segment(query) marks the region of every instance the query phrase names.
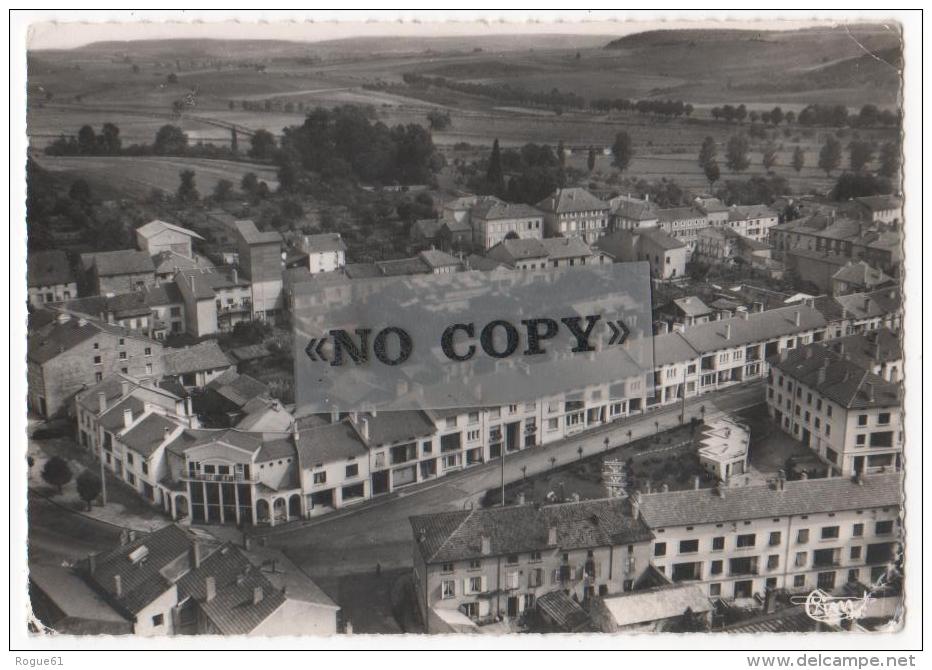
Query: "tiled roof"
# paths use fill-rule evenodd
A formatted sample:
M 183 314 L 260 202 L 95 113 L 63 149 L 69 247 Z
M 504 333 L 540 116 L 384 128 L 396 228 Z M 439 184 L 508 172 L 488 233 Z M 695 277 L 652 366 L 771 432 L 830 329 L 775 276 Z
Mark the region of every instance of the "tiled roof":
M 277 437 L 264 440 L 256 456 L 257 463 L 296 457 L 297 452 L 291 436 L 285 437 Z
M 893 280 L 881 270 L 872 267 L 867 263 L 863 261 L 853 261 L 838 270 L 832 277 L 833 280 L 856 284 L 865 287 L 871 287 L 891 281 Z
M 686 297 L 674 299 L 673 302 L 686 316 L 700 316 L 708 314 L 712 311 L 701 299 L 696 296 L 686 296 Z
M 671 332 L 653 337 L 653 346 L 654 366 L 656 367 L 689 361 L 695 359 L 699 355 L 678 332 Z
M 875 318 L 895 314 L 902 309 L 900 288 L 886 288 L 869 292 L 855 293 L 842 296 L 835 296 L 834 301 L 847 312 L 848 318 Z
M 640 221 L 651 220 L 657 220 L 656 210 L 658 209 L 655 203 L 638 198 L 634 198 L 626 196 L 618 196 L 608 201 L 614 214 L 623 218 Z
M 255 224 L 252 220 L 237 220 L 234 224 L 236 229 L 245 241 L 249 244 L 266 244 L 275 243 L 282 244 L 282 239 L 280 233 L 273 231 L 259 231 Z
M 346 251 L 346 246 L 342 239 L 341 235 L 337 233 L 322 233 L 320 234 L 308 235 L 304 236 L 304 243 L 306 251 L 320 253 L 325 252 L 342 251 Z
M 843 353 L 851 360 L 865 368 L 869 368 L 874 364 L 897 361 L 903 358 L 900 335 L 887 328 L 882 328 L 864 333 L 835 338 L 824 342 L 826 346 L 839 353 Z
M 491 248 L 486 254 L 489 258 L 507 263 L 530 259 L 546 258 L 549 252 L 540 239 L 506 239 Z
M 206 340 L 196 344 L 181 348 L 172 348 L 166 347 L 163 351 L 163 362 L 166 374 L 173 375 L 180 375 L 193 372 L 211 370 L 229 367 L 231 364 L 227 356 L 220 347 L 216 340 Z
M 706 214 L 694 207 L 676 207 L 674 208 L 666 208 L 657 210 L 658 219 L 662 222 L 670 222 L 684 220 L 688 220 L 705 218 Z
M 434 434 L 435 426 L 424 412 L 417 410 L 408 410 L 406 411 L 387 411 L 379 412 L 375 415 L 367 414 L 359 419 L 365 418 L 368 422 L 369 438 L 366 442 L 371 447 L 395 443 L 395 442 L 412 440 Z
M 628 626 L 664 620 L 682 616 L 688 607 L 693 613 L 703 613 L 711 610 L 713 606 L 701 587 L 696 584 L 676 584 L 657 587 L 645 590 L 631 591 L 604 598 L 603 602 L 617 626 Z
M 697 208 L 707 213 L 714 213 L 728 211 L 729 207 L 723 203 L 720 199 L 713 197 L 697 197 L 694 202 L 696 203 Z
M 155 270 L 157 274 L 163 274 L 174 273 L 183 270 L 203 270 L 212 269 L 214 266 L 210 260 L 202 256 L 188 257 L 170 250 L 165 250 L 154 255 L 152 259 L 155 266 Z
M 131 614 L 135 615 L 173 586 L 171 581 L 162 572 L 188 554 L 194 541 L 194 537 L 177 525 L 171 524 L 155 532 L 142 535 L 133 541 L 95 555 L 95 570 L 88 576 L 97 586 L 108 594 L 111 600 Z M 144 561 L 133 562 L 129 556 L 143 545 L 148 552 Z M 116 595 L 115 578 L 118 574 L 121 579 L 121 596 Z
M 70 283 L 75 281 L 67 256 L 63 250 L 50 250 L 30 253 L 27 260 L 27 282 L 29 287 L 46 286 L 51 286 Z
M 471 215 L 475 218 L 487 220 L 496 220 L 524 218 L 542 218 L 543 213 L 532 206 L 520 203 L 510 203 L 489 199 L 478 202 L 471 210 Z
M 155 266 L 148 252 L 128 249 L 115 251 L 83 254 L 81 258 L 85 267 L 96 266 L 97 276 L 114 276 L 128 274 L 154 273 Z
M 502 263 L 494 259 L 489 258 L 476 254 L 470 254 L 466 259 L 466 267 L 471 270 L 483 271 L 487 272 L 507 267 Z
M 589 615 L 578 602 L 574 600 L 562 590 L 555 590 L 540 596 L 537 600 L 536 604 L 560 630 L 570 633 L 591 630 L 597 632 Z
M 182 456 L 190 449 L 213 443 L 219 443 L 238 448 L 254 454 L 261 449 L 263 442 L 262 434 L 245 432 L 233 429 L 187 429 L 165 447 L 172 453 Z
M 785 359 L 774 359 L 772 365 L 785 374 L 812 388 L 826 398 L 848 409 L 884 408 L 899 405 L 902 399 L 900 386 L 884 379 L 822 344 L 813 344 L 789 352 Z
M 264 383 L 246 374 L 240 374 L 231 369 L 213 380 L 208 384 L 208 388 L 213 390 L 231 402 L 238 407 L 242 407 L 251 399 L 261 395 L 269 395 L 269 388 Z
M 902 199 L 896 196 L 884 195 L 868 196 L 855 198 L 857 202 L 866 207 L 872 211 L 879 211 L 902 208 L 903 204 Z
M 541 240 L 549 258 L 555 260 L 559 260 L 565 258 L 576 258 L 593 256 L 592 251 L 588 244 L 583 240 L 579 238 L 546 238 Z
M 679 240 L 673 237 L 663 230 L 659 228 L 648 227 L 650 228 L 638 229 L 635 233 L 636 236 L 642 236 L 649 239 L 652 243 L 664 249 L 671 249 L 684 248 L 685 244 Z
M 108 406 L 108 410 L 99 417 L 99 425 L 109 432 L 114 433 L 118 432 L 125 427 L 124 413 L 127 409 L 131 410 L 133 419 L 141 417 L 145 410 L 145 402 L 135 396 L 129 395 L 114 404 Z
M 685 340 L 698 352 L 702 354 L 713 352 L 723 348 L 740 346 L 773 339 L 777 337 L 824 327 L 826 323 L 824 317 L 813 308 L 803 305 L 793 306 L 749 314 L 744 317 L 737 317 L 699 324 L 687 328 L 682 334 Z M 726 338 L 727 326 L 730 326 L 730 337 Z M 794 321 L 799 314 L 799 325 Z
M 344 271 L 347 277 L 351 279 L 357 279 L 372 278 L 381 276 L 382 274 L 378 266 L 374 263 L 351 263 L 344 266 Z
M 419 258 L 425 262 L 430 268 L 436 268 L 453 266 L 461 264 L 459 259 L 445 252 L 433 249 L 419 252 Z
M 807 514 L 835 512 L 901 505 L 901 476 L 895 473 L 866 476 L 860 485 L 848 478 L 839 477 L 790 481 L 784 482 L 784 490 L 763 486 L 735 487 L 724 489 L 724 497 L 720 497 L 714 489 L 697 489 L 640 495 L 640 516 L 651 529 Z
M 609 204 L 603 201 L 585 189 L 576 187 L 559 189 L 536 205 L 537 209 L 544 210 L 548 212 L 563 213 L 582 211 L 605 210 L 609 209 Z
M 376 264 L 381 276 L 396 276 L 416 274 L 425 274 L 430 272 L 432 268 L 428 263 L 419 257 L 410 258 L 382 261 L 378 261 Z
M 734 221 L 764 218 L 776 218 L 778 213 L 766 205 L 750 205 L 746 206 L 738 205 L 734 205 L 729 211 L 729 221 Z
M 284 604 L 286 598 L 280 589 L 275 589 L 259 568 L 253 565 L 237 546 L 227 542 L 201 561 L 200 566 L 189 571 L 178 580 L 179 600 L 189 597 L 195 600 L 206 617 L 223 635 L 239 635 L 248 634 Z M 206 577 L 213 577 L 215 585 L 215 594 L 209 602 L 206 598 Z M 261 591 L 261 598 L 257 604 L 254 600 L 257 589 Z
M 147 239 L 167 230 L 171 230 L 185 235 L 189 237 L 203 240 L 203 237 L 191 230 L 163 221 L 156 219 L 145 224 L 138 228 L 136 232 L 140 234 Z
M 760 617 L 723 628 L 729 633 L 744 634 L 767 633 L 798 633 L 815 631 L 819 623 L 808 614 L 803 606 L 799 606 L 780 611 L 774 615 Z
M 82 322 L 74 318 L 64 323 L 58 322 L 48 327 L 41 332 L 27 338 L 27 359 L 38 364 L 44 364 L 81 343 L 98 335 L 101 331 L 96 325 L 89 321 Z
M 362 456 L 367 453 L 365 445 L 348 421 L 342 421 L 338 423 L 301 430 L 299 434 L 297 447 L 299 462 L 304 469 L 312 468 L 318 463 L 334 462 Z
M 151 413 L 120 437 L 120 441 L 130 449 L 146 458 L 152 455 L 170 433 L 176 429 L 176 423 L 158 413 Z
M 464 560 L 482 557 L 482 536 L 490 538 L 490 555 L 495 556 L 556 548 L 567 549 L 590 548 L 651 540 L 652 535 L 642 521 L 634 519 L 626 502 L 621 499 L 605 499 L 547 506 L 523 505 L 431 514 L 410 517 L 410 521 L 419 550 L 428 563 Z M 548 544 L 550 527 L 556 528 L 556 545 Z

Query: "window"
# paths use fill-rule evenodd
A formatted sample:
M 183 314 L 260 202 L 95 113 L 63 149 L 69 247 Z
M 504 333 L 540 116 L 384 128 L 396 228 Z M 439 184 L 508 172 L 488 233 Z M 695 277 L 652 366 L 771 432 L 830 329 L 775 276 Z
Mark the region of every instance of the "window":
M 809 529 L 799 529 L 797 536 L 797 543 L 802 544 L 808 543 L 809 539 Z
M 326 483 L 326 472 L 317 472 L 313 474 L 313 482 L 316 486 L 316 484 L 322 484 Z
M 893 520 L 877 521 L 875 527 L 875 534 L 880 535 L 884 535 L 892 533 L 893 527 Z
M 93 359 L 94 364 L 97 365 L 101 364 L 101 356 L 94 356 Z
M 679 553 L 694 553 L 698 551 L 699 547 L 699 542 L 696 538 L 692 540 L 684 540 L 680 542 L 679 547 Z
M 346 466 L 345 471 L 345 478 L 352 478 L 358 476 L 359 469 L 358 464 L 351 464 Z
M 801 588 L 805 587 L 806 579 L 805 575 L 795 575 L 793 584 L 795 588 Z
M 795 558 L 795 567 L 805 567 L 807 560 L 807 552 L 797 552 Z
M 768 556 L 767 565 L 767 570 L 776 570 L 779 566 L 779 555 L 774 554 Z
M 121 345 L 121 346 L 125 344 L 125 342 L 124 338 L 119 338 L 119 345 Z
M 769 546 L 778 546 L 781 542 L 781 534 L 778 530 L 770 533 L 769 540 Z
M 442 599 L 451 599 L 455 597 L 455 580 L 444 580 L 441 582 L 442 588 Z
M 530 561 L 532 562 L 536 562 L 541 561 L 541 552 L 539 551 L 532 551 L 530 555 Z
M 862 415 L 858 415 L 858 426 L 862 427 L 867 425 L 868 420 L 868 416 L 865 414 L 860 414 Z
M 148 464 L 146 461 L 142 461 L 141 464 L 141 469 L 143 474 L 148 474 Z
M 469 593 L 478 593 L 482 592 L 482 577 L 470 577 L 469 580 Z
M 885 425 L 890 423 L 891 414 L 889 412 L 885 412 L 878 415 L 877 423 L 880 425 Z
M 145 357 L 146 356 L 151 356 L 151 349 L 150 347 L 146 347 L 144 350 Z
M 861 546 L 852 546 L 850 549 L 850 558 L 853 560 L 860 560 L 861 556 L 862 548 Z
M 837 539 L 839 536 L 839 526 L 831 526 L 829 527 L 823 527 L 821 530 L 821 539 L 825 540 L 830 539 Z
M 657 542 L 654 547 L 654 556 L 660 557 L 666 555 L 666 542 Z
M 827 416 L 830 417 L 832 416 L 832 406 L 829 404 L 826 409 Z
M 134 463 L 134 457 L 132 453 L 127 453 L 126 457 L 126 461 L 128 466 L 132 466 Z
M 423 454 L 427 455 L 432 453 L 432 444 L 430 441 L 426 441 L 422 443 L 422 448 Z
M 724 550 L 725 540 L 724 536 L 720 536 L 718 537 L 714 537 L 712 541 L 712 547 L 713 551 L 720 551 Z
M 454 563 L 450 562 L 442 563 L 441 568 L 441 573 L 448 574 L 454 572 Z
M 99 348 L 99 344 L 98 342 L 94 342 L 93 344 L 93 348 L 94 350 L 98 350 Z
M 507 555 L 506 563 L 509 565 L 514 565 L 518 563 L 519 559 L 518 555 L 509 555 L 508 557 Z
M 856 523 L 853 527 L 852 536 L 859 537 L 863 536 L 864 530 L 864 523 Z
M 471 559 L 469 562 L 469 569 L 472 570 L 481 569 L 481 559 Z
M 468 414 L 468 423 L 471 424 L 475 424 L 479 422 L 479 413 L 477 412 L 473 412 Z
M 714 575 L 722 574 L 723 569 L 723 560 L 713 560 L 711 563 L 710 573 Z
M 158 627 L 164 625 L 164 614 L 157 614 L 152 617 L 152 627 Z
M 737 542 L 736 546 L 739 548 L 746 548 L 755 546 L 756 538 L 756 534 L 745 534 L 737 536 Z
M 721 583 L 712 583 L 709 588 L 709 592 L 711 597 L 717 597 L 721 595 Z

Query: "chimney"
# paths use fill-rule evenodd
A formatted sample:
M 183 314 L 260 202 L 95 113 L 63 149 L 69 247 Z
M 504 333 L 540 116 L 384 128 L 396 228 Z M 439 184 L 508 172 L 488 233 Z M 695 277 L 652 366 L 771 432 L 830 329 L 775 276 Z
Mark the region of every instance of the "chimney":
M 88 556 L 88 567 L 89 573 L 93 575 L 96 570 L 96 554 L 90 553 Z
M 724 335 L 725 339 L 731 339 L 731 325 L 732 324 L 728 323 L 725 326 L 725 333 Z
M 193 565 L 193 569 L 198 569 L 201 564 L 201 547 L 198 541 L 194 541 L 191 546 L 191 562 Z
M 133 413 L 131 408 L 125 408 L 123 412 L 123 418 L 124 428 L 129 428 L 133 421 Z
M 723 483 L 719 482 L 715 488 L 715 493 L 718 497 L 723 499 L 726 497 Z
M 799 310 L 794 311 L 794 320 L 795 326 L 799 327 L 800 326 L 801 318 L 801 314 Z
M 332 407 L 330 415 L 330 419 L 331 423 L 338 423 L 339 421 L 339 413 L 338 409 Z
M 363 417 L 360 422 L 360 433 L 364 441 L 368 442 L 370 437 L 369 426 L 369 422 L 367 417 Z
M 117 598 L 122 597 L 122 580 L 121 576 L 117 574 L 113 576 L 114 587 L 114 591 Z
M 826 379 L 827 369 L 829 362 L 827 358 L 823 360 L 823 364 L 819 369 L 817 375 L 818 384 L 821 385 L 825 383 Z
M 193 414 L 193 407 L 192 400 L 191 396 L 187 396 L 184 401 L 185 405 L 186 416 L 191 417 Z
M 491 540 L 490 536 L 483 534 L 481 537 L 481 554 L 486 556 L 491 554 Z
M 634 490 L 629 497 L 631 515 L 634 520 L 638 519 L 640 515 L 640 494 L 638 490 Z
M 216 596 L 216 582 L 214 576 L 206 576 L 205 579 L 205 602 L 210 603 Z
M 99 412 L 102 413 L 106 410 L 107 406 L 106 395 L 102 390 L 97 393 L 99 409 Z
M 256 586 L 253 592 L 253 605 L 257 605 L 263 600 L 264 596 L 263 586 Z
M 554 526 L 550 526 L 548 529 L 548 538 L 547 542 L 548 546 L 557 546 L 558 542 L 557 533 L 557 528 Z
M 243 549 L 248 552 L 252 550 L 252 540 L 249 536 L 244 533 L 243 538 Z
M 866 313 L 869 310 L 870 306 L 870 298 L 869 296 L 864 298 L 863 308 Z
M 238 282 L 238 271 L 236 267 L 233 267 L 231 272 L 232 282 L 235 284 L 239 283 Z
M 697 476 L 694 476 L 694 489 L 696 490 L 700 489 L 701 479 L 699 475 L 695 475 Z
M 121 379 L 121 397 L 125 397 L 129 394 L 129 390 L 130 386 L 129 381 L 125 379 Z
M 868 402 L 874 402 L 875 398 L 874 393 L 874 384 L 871 382 L 865 382 L 865 388 L 867 396 Z
M 133 543 L 136 539 L 136 531 L 131 529 L 127 532 L 127 537 L 128 543 Z

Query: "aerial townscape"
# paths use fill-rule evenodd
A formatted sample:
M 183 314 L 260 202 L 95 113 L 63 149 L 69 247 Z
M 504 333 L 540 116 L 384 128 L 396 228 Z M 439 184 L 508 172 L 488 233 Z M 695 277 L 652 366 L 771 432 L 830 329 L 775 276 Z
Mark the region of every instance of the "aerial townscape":
M 903 475 L 908 459 L 904 431 L 904 206 L 901 183 L 901 34 L 875 24 L 793 27 L 769 30 L 704 30 L 676 27 L 626 34 L 542 34 L 350 38 L 329 40 L 152 39 L 93 41 L 70 49 L 35 43 L 28 52 L 27 275 L 29 630 L 35 634 L 318 636 L 361 633 L 731 633 L 893 631 L 904 618 Z M 567 374 L 560 392 L 458 407 L 427 399 L 416 409 L 339 408 L 302 412 L 295 372 L 315 351 L 294 345 L 304 299 L 345 303 L 353 287 L 406 276 L 572 272 L 624 263 L 649 273 L 651 364 L 611 383 Z M 806 602 L 812 596 L 866 601 L 858 617 L 813 617 Z M 397 304 L 399 326 L 412 307 Z

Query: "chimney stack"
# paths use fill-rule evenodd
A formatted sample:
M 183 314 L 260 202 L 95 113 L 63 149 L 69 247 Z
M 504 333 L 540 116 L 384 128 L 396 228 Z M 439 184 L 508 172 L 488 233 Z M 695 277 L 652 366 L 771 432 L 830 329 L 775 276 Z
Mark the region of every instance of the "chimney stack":
M 133 412 L 131 408 L 126 408 L 123 410 L 124 428 L 129 428 L 133 421 Z
M 102 413 L 107 409 L 107 405 L 106 396 L 102 390 L 97 393 L 99 409 L 99 412 Z
M 368 442 L 370 437 L 369 426 L 368 418 L 363 417 L 360 422 L 360 432 L 362 437 L 364 441 Z
M 483 534 L 481 537 L 481 554 L 486 556 L 491 554 L 491 540 L 490 536 Z
M 871 382 L 865 382 L 865 388 L 867 396 L 868 402 L 874 402 L 875 398 L 874 393 L 874 384 Z
M 694 489 L 696 490 L 700 489 L 701 481 L 701 479 L 699 475 L 695 475 L 697 476 L 694 476 Z
M 231 273 L 233 285 L 238 283 L 238 271 L 235 265 L 232 269 L 232 273 Z
M 214 576 L 207 576 L 205 579 L 205 602 L 210 603 L 216 596 L 216 582 Z
M 113 576 L 114 587 L 114 591 L 117 598 L 122 597 L 122 580 L 121 576 L 117 574 Z
M 194 541 L 191 546 L 191 562 L 193 566 L 192 569 L 198 569 L 201 564 L 201 547 L 199 541 Z
M 126 397 L 129 393 L 129 381 L 125 379 L 121 379 L 121 397 Z
M 732 324 L 728 323 L 725 326 L 725 333 L 724 335 L 725 339 L 731 339 L 731 325 Z
M 557 528 L 554 526 L 550 526 L 548 529 L 548 546 L 557 546 L 558 542 L 557 532 Z
M 253 605 L 257 605 L 264 599 L 264 594 L 263 587 L 258 586 L 254 588 L 253 597 Z
M 799 327 L 800 326 L 801 318 L 801 314 L 799 310 L 794 311 L 794 320 L 795 326 Z
M 136 539 L 136 531 L 132 529 L 128 531 L 127 536 L 128 543 L 133 543 Z
M 339 412 L 337 408 L 332 408 L 330 414 L 330 419 L 331 423 L 338 423 L 339 421 Z
M 88 556 L 88 567 L 89 573 L 93 575 L 96 570 L 96 554 L 90 553 Z
M 631 515 L 634 520 L 638 519 L 640 515 L 640 495 L 639 491 L 635 490 L 630 494 L 629 499 Z

